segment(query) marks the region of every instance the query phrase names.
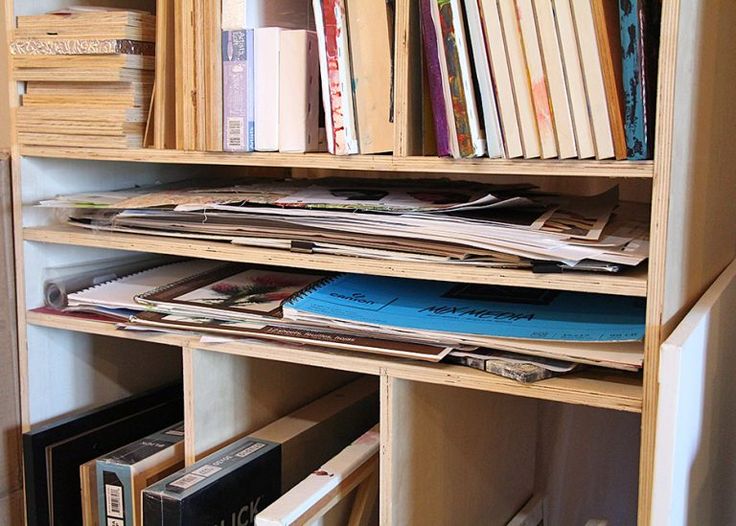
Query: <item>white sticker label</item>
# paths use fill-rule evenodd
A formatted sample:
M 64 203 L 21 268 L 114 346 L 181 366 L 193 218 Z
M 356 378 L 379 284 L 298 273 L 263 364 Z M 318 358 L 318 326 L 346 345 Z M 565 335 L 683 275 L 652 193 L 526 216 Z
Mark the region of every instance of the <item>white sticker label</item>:
M 188 474 L 173 482 L 169 485 L 183 489 L 187 489 L 191 487 L 201 481 L 206 479 L 204 477 L 192 474 Z
M 120 518 L 120 519 L 124 518 L 123 501 L 123 489 L 120 487 L 107 484 L 105 488 L 106 515 L 111 517 Z
M 123 520 L 114 518 L 108 518 L 107 521 L 107 526 L 125 526 Z
M 208 477 L 220 471 L 222 468 L 215 466 L 209 465 L 205 465 L 195 470 L 191 473 L 205 477 Z
M 262 443 L 255 443 L 244 449 L 235 454 L 235 456 L 242 458 L 247 456 L 266 446 Z

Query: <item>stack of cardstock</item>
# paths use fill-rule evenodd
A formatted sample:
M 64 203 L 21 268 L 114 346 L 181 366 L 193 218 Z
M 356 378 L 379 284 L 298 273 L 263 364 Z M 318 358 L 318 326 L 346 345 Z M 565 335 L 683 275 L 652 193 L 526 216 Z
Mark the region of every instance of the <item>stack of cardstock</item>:
M 17 114 L 17 122 L 20 144 L 123 148 L 142 146 L 148 121 L 155 66 L 155 16 L 143 12 L 97 8 L 72 8 L 43 15 L 19 17 L 11 46 L 13 73 L 15 80 L 27 81 L 27 89 Z

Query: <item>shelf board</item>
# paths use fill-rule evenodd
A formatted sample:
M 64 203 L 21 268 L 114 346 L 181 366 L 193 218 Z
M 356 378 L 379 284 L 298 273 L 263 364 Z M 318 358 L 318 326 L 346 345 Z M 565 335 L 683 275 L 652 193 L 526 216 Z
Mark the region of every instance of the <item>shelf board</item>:
M 198 336 L 119 330 L 111 323 L 28 311 L 25 320 L 32 325 L 104 336 L 152 342 L 250 357 L 375 375 L 383 374 L 399 379 L 445 385 L 566 403 L 638 413 L 642 410 L 643 390 L 640 376 L 595 369 L 530 384 L 525 384 L 469 368 L 446 364 L 432 364 L 415 361 L 382 357 L 375 355 L 336 351 L 314 347 L 289 346 L 249 340 L 220 343 L 200 343 Z
M 365 274 L 406 278 L 485 284 L 490 284 L 644 297 L 647 292 L 647 266 L 621 274 L 585 273 L 535 274 L 526 270 L 493 269 L 455 264 L 392 261 L 332 255 L 295 253 L 284 250 L 239 246 L 228 243 L 134 234 L 89 231 L 81 228 L 65 225 L 24 228 L 24 239 L 28 241 L 123 250 L 207 259 L 279 266 L 284 267 Z
M 622 178 L 653 178 L 654 166 L 653 161 L 606 161 L 469 159 L 457 160 L 434 157 L 398 157 L 390 155 L 369 155 L 337 156 L 324 153 L 299 154 L 269 153 L 254 152 L 245 154 L 147 149 L 121 149 L 32 146 L 20 146 L 20 154 L 24 156 L 67 159 L 185 164 L 223 165 L 258 167 L 276 167 L 359 171 L 367 173 L 356 175 L 375 178 L 375 172 L 388 172 L 419 173 L 435 178 L 451 177 L 458 174 L 470 175 L 473 180 L 483 180 L 477 176 L 498 175 L 555 176 Z

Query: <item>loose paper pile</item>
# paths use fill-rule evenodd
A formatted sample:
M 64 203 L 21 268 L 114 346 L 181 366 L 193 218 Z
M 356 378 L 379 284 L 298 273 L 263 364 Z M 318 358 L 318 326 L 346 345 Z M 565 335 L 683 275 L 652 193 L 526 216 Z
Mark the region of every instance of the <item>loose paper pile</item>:
M 506 268 L 529 268 L 540 262 L 553 262 L 557 269 L 614 272 L 641 264 L 648 256 L 648 208 L 631 203 L 619 203 L 616 187 L 600 195 L 586 197 L 542 194 L 529 185 L 502 186 L 463 184 L 446 185 L 423 182 L 414 186 L 382 183 L 280 181 L 236 186 L 202 186 L 193 181 L 176 186 L 65 196 L 42 202 L 42 206 L 74 209 L 68 221 L 81 227 L 142 234 L 223 241 L 251 246 L 402 261 L 423 261 Z

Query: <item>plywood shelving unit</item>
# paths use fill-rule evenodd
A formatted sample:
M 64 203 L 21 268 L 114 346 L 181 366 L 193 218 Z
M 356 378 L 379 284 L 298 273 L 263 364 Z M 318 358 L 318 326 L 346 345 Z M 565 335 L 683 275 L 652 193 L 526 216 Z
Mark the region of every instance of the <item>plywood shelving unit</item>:
M 490 506 L 510 485 L 547 495 L 553 524 L 576 524 L 580 511 L 625 523 L 650 524 L 660 345 L 699 295 L 734 256 L 734 246 L 719 241 L 718 221 L 735 215 L 736 189 L 731 174 L 736 158 L 729 143 L 736 134 L 736 112 L 727 89 L 736 83 L 736 61 L 717 57 L 733 50 L 729 32 L 736 23 L 736 4 L 727 0 L 664 0 L 658 91 L 658 113 L 655 161 L 645 162 L 449 160 L 418 156 L 414 130 L 422 104 L 417 98 L 419 41 L 416 0 L 396 0 L 396 131 L 394 155 L 336 157 L 325 154 L 292 155 L 261 153 L 238 155 L 211 152 L 14 146 L 12 153 L 22 407 L 24 427 L 77 409 L 101 404 L 177 376 L 185 379 L 186 453 L 189 462 L 361 374 L 376 376 L 381 386 L 381 525 L 428 524 L 432 521 L 472 526 L 499 523 Z M 648 299 L 644 374 L 627 375 L 590 370 L 526 386 L 461 367 L 253 342 L 203 343 L 191 336 L 117 331 L 106 323 L 29 312 L 41 303 L 46 269 L 131 252 L 159 253 L 302 268 L 636 296 Z M 346 177 L 441 178 L 487 182 L 529 179 L 572 192 L 613 182 L 651 206 L 651 254 L 647 268 L 615 276 L 574 274 L 546 275 L 451 265 L 391 262 L 240 247 L 220 243 L 81 230 L 62 225 L 57 217 L 31 205 L 54 194 L 117 188 L 158 180 L 173 180 L 206 170 L 258 175 L 263 168 L 278 168 L 301 178 L 340 174 Z M 584 463 L 576 463 L 575 454 L 551 455 L 561 447 L 555 437 L 572 433 L 570 412 L 591 417 L 600 427 L 601 451 Z M 4 0 L 10 39 L 14 14 L 32 14 L 65 6 L 63 1 Z M 99 1 L 89 3 L 152 9 L 154 1 Z M 499 480 L 512 461 L 518 464 L 518 480 Z M 11 106 L 17 107 L 22 87 L 11 80 Z M 576 484 L 560 482 L 560 470 Z

